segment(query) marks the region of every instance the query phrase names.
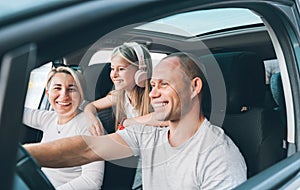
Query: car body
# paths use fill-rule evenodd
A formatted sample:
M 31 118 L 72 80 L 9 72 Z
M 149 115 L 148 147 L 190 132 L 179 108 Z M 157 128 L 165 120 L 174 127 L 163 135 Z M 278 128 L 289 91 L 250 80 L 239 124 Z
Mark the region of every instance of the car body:
M 0 78 L 1 90 L 0 103 L 0 144 L 1 156 L 0 167 L 1 171 L 0 180 L 3 189 L 27 189 L 52 188 L 34 162 L 29 167 L 36 167 L 33 172 L 20 167 L 20 160 L 27 158 L 32 161 L 26 152 L 20 157 L 19 143 L 37 142 L 41 135 L 38 131 L 27 131 L 26 127 L 22 127 L 22 116 L 24 107 L 30 99 L 38 100 L 31 106 L 41 109 L 51 109 L 43 93 L 43 81 L 47 72 L 51 67 L 62 63 L 79 65 L 87 79 L 89 91 L 88 101 L 103 97 L 112 87 L 108 74 L 109 54 L 114 47 L 128 41 L 135 41 L 146 45 L 152 53 L 156 65 L 162 57 L 173 52 L 182 51 L 192 53 L 203 61 L 210 89 L 210 98 L 204 110 L 211 121 L 224 129 L 242 151 L 249 169 L 248 180 L 236 189 L 299 189 L 300 183 L 298 173 L 300 169 L 300 116 L 300 68 L 300 4 L 298 0 L 246 0 L 152 1 L 128 0 L 130 1 L 81 1 L 49 2 L 35 7 L 31 7 L 0 17 L 0 49 L 1 61 Z M 113 132 L 114 123 L 110 117 L 111 109 L 99 115 L 108 132 Z M 270 77 L 275 73 L 280 73 L 279 83 L 274 87 Z M 42 89 L 39 93 L 30 91 L 35 85 Z M 262 162 L 265 158 L 271 161 L 260 166 L 257 162 Z M 112 189 L 117 188 L 107 184 L 104 189 Z M 35 176 L 36 180 L 31 180 L 27 177 Z M 15 160 L 18 156 L 18 168 Z M 262 77 L 270 76 L 262 81 Z M 242 97 L 236 99 L 236 94 Z M 230 69 L 228 62 L 233 65 Z M 232 129 L 231 125 L 239 128 Z

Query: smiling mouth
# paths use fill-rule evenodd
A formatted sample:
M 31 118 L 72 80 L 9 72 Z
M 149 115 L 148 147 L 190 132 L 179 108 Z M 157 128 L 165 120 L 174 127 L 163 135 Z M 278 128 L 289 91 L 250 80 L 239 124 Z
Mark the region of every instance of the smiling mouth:
M 68 106 L 72 104 L 71 102 L 55 102 L 59 105 L 64 106 Z
M 155 111 L 160 111 L 164 110 L 166 106 L 168 103 L 166 102 L 163 102 L 159 103 L 153 103 L 152 106 L 153 107 Z
M 124 80 L 118 79 L 113 81 L 115 83 L 120 83 Z

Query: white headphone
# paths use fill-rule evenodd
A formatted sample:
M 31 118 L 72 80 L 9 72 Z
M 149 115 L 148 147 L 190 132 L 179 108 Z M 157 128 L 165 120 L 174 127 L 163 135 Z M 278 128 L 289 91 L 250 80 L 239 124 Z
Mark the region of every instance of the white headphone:
M 136 72 L 134 77 L 136 85 L 137 85 L 142 88 L 144 88 L 146 83 L 145 83 L 148 76 L 147 75 L 147 65 L 145 63 L 144 55 L 143 51 L 141 47 L 138 43 L 134 42 L 129 42 L 131 43 L 125 43 L 126 46 L 131 47 L 133 48 L 137 56 L 138 60 L 138 70 Z

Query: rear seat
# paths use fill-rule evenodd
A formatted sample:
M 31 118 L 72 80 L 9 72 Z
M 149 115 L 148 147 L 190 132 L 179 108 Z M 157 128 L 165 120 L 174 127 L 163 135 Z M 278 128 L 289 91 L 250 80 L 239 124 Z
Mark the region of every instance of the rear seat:
M 134 157 L 127 158 L 113 161 L 105 161 L 105 166 L 104 179 L 103 184 L 101 190 L 118 190 L 131 189 L 134 179 L 138 158 Z M 101 98 L 107 95 L 108 92 L 112 90 L 113 84 L 109 76 L 110 72 L 110 63 L 104 63 L 102 64 L 98 64 L 92 65 L 86 68 L 83 74 L 87 82 L 87 94 L 86 101 L 92 101 Z M 113 133 L 115 130 L 115 120 L 112 107 L 99 112 L 98 115 L 107 133 Z

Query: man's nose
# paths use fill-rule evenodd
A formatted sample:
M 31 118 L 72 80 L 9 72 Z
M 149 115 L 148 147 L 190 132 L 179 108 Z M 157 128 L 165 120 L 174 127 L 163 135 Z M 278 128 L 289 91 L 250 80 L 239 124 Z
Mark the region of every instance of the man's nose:
M 158 88 L 157 87 L 153 87 L 149 94 L 150 99 L 151 98 L 155 98 L 160 96 L 160 92 Z

